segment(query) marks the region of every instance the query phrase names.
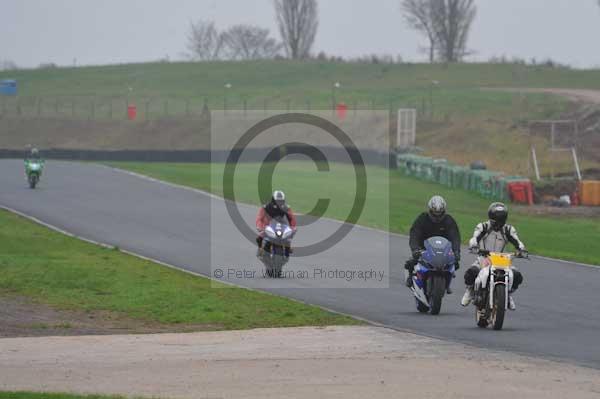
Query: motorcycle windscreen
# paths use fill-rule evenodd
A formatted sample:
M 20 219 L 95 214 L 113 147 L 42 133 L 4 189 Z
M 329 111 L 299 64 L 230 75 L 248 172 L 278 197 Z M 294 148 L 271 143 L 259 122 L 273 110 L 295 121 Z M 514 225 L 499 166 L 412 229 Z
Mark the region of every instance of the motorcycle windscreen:
M 455 262 L 455 257 L 453 252 L 451 243 L 446 239 L 442 237 L 432 237 L 425 242 L 426 251 L 423 255 L 424 260 L 434 269 L 439 270 L 444 270 Z

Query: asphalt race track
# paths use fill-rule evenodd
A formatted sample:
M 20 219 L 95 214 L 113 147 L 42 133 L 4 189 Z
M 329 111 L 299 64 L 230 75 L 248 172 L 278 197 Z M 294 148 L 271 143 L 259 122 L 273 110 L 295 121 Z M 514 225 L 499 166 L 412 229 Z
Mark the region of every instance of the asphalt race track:
M 519 266 L 525 277 L 525 283 L 516 295 L 517 311 L 508 313 L 504 331 L 482 330 L 475 326 L 473 308 L 464 309 L 458 304 L 463 292 L 462 271 L 473 259 L 467 255 L 454 286 L 455 294 L 445 297 L 441 315 L 436 317 L 417 313 L 410 293 L 402 284 L 402 265 L 409 253 L 406 238 L 357 227 L 345 240 L 319 256 L 323 264 L 340 264 L 348 261 L 363 262 L 373 259 L 381 260 L 381 245 L 389 239 L 397 266 L 391 271 L 390 288 L 308 288 L 316 283 L 306 280 L 285 281 L 286 288 L 265 288 L 270 291 L 403 330 L 473 345 L 554 359 L 600 368 L 600 269 L 571 263 L 536 258 Z M 227 226 L 227 214 L 221 209 L 214 209 L 222 201 L 198 192 L 155 182 L 102 166 L 62 162 L 47 162 L 39 189 L 29 190 L 23 175 L 23 162 L 19 160 L 0 160 L 0 204 L 82 237 L 109 244 L 204 275 L 211 275 L 210 251 L 227 254 L 227 261 L 243 263 L 254 258 L 255 247 L 232 232 L 218 226 Z M 298 238 L 319 236 L 320 231 L 335 228 L 338 222 L 322 220 L 301 230 Z M 257 209 L 241 205 L 242 216 L 252 224 Z M 256 287 L 256 283 L 249 279 L 240 283 Z M 260 285 L 281 283 L 262 279 Z

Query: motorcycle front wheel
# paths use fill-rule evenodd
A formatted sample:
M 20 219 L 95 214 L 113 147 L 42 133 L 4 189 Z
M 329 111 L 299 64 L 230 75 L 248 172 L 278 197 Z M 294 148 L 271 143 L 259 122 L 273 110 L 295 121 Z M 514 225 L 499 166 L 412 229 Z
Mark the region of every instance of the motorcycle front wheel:
M 31 189 L 35 189 L 36 185 L 37 185 L 38 179 L 36 175 L 30 175 L 28 181 L 29 179 L 29 185 Z
M 267 276 L 273 278 L 281 278 L 282 274 L 282 269 L 286 261 L 284 254 L 284 250 L 283 247 L 277 245 L 273 245 L 272 250 L 272 255 L 268 264 L 267 269 Z
M 506 307 L 506 287 L 503 285 L 496 285 L 494 289 L 494 307 L 491 314 L 491 321 L 494 330 L 501 330 L 503 326 L 504 319 Z
M 434 275 L 436 276 L 432 276 L 432 280 L 430 282 L 431 286 L 430 297 L 430 307 L 432 315 L 437 315 L 440 313 L 442 301 L 446 287 L 446 278 L 443 276 Z

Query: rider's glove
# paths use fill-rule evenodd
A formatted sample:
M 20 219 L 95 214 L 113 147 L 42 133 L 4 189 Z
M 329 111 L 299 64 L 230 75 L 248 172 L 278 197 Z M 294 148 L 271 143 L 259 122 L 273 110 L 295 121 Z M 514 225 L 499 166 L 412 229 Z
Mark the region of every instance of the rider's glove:
M 420 249 L 413 251 L 412 256 L 412 258 L 416 261 L 417 261 L 421 258 L 422 252 L 422 250 Z

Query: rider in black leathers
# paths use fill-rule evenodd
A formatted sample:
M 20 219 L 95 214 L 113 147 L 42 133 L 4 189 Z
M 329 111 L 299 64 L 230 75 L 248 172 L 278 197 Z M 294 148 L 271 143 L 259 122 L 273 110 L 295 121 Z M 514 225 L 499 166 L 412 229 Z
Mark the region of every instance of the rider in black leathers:
M 446 213 L 447 206 L 445 200 L 439 196 L 433 196 L 428 203 L 428 211 L 419 215 L 414 222 L 410 230 L 410 237 L 409 244 L 413 256 L 404 264 L 407 271 L 406 286 L 412 287 L 412 274 L 424 248 L 424 242 L 431 237 L 438 236 L 446 238 L 451 242 L 453 251 L 456 258 L 456 270 L 459 269 L 461 237 L 457 223 L 452 216 Z M 446 290 L 451 293 L 449 282 Z

